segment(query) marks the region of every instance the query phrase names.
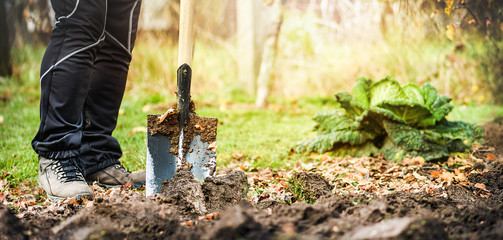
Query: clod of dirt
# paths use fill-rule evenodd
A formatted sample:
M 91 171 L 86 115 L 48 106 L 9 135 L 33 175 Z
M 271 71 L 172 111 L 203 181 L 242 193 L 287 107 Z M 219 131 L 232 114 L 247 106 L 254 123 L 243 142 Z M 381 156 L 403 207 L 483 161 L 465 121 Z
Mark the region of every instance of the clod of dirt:
M 503 191 L 503 164 L 496 163 L 489 171 L 483 174 L 477 173 L 473 173 L 468 176 L 468 180 L 471 182 L 476 183 L 482 183 L 486 186 L 488 190 L 494 193 L 502 193 Z
M 263 239 L 267 236 L 261 224 L 256 221 L 255 217 L 257 213 L 253 206 L 249 202 L 243 201 L 228 209 L 221 213 L 220 218 L 209 230 L 207 237 L 207 239 Z
M 205 201 L 205 196 L 202 190 L 201 183 L 195 179 L 193 174 L 189 171 L 179 171 L 169 180 L 164 180 L 159 191 L 160 195 L 165 197 L 172 198 L 176 203 L 178 205 L 182 207 L 183 211 L 194 214 L 198 215 L 202 215 L 207 212 Z
M 442 231 L 428 231 L 428 229 L 434 229 L 429 227 L 426 225 L 437 224 L 443 225 L 434 219 L 424 219 L 420 220 L 409 217 L 403 217 L 401 218 L 393 218 L 381 221 L 372 225 L 366 226 L 360 226 L 355 228 L 350 232 L 346 233 L 342 238 L 343 240 L 356 239 L 354 240 L 375 239 L 449 239 L 448 234 L 440 228 L 434 228 L 439 229 Z
M 290 180 L 293 185 L 292 187 L 296 188 L 301 191 L 301 194 L 304 195 L 304 200 L 309 202 L 311 201 L 313 202 L 320 197 L 331 193 L 333 186 L 330 185 L 329 181 L 324 178 L 321 174 L 317 173 L 296 172 Z
M 26 229 L 25 225 L 15 216 L 14 216 L 9 208 L 5 207 L 0 202 L 0 240 L 4 240 L 10 239 L 8 240 L 29 239 L 24 233 Z
M 77 214 L 67 219 L 51 229 L 52 234 L 51 237 L 55 239 L 159 239 L 168 238 L 179 232 L 179 222 L 178 217 L 174 215 L 176 211 L 175 207 L 171 205 L 161 205 L 157 202 L 145 199 L 141 200 L 135 199 L 130 199 L 122 203 L 102 203 L 97 205 L 93 208 L 83 210 Z
M 282 206 L 287 206 L 287 204 L 283 201 L 274 200 L 269 198 L 264 200 L 263 200 L 256 203 L 255 207 L 259 210 L 270 209 L 272 210 Z
M 235 171 L 223 176 L 211 177 L 207 177 L 202 184 L 196 180 L 191 172 L 187 171 L 179 171 L 173 176 L 171 180 L 166 180 L 163 182 L 159 192 L 160 196 L 169 198 L 174 200 L 177 205 L 181 206 L 183 211 L 197 215 L 201 215 L 208 212 L 217 212 L 237 203 L 242 200 L 247 198 L 248 189 L 249 187 L 245 173 L 241 171 Z
M 306 203 L 299 203 L 291 206 L 286 206 L 278 207 L 273 213 L 275 216 L 275 218 L 271 219 L 272 223 L 276 225 L 282 225 L 289 222 L 293 223 L 294 228 L 295 232 L 302 230 L 308 229 L 308 226 L 315 225 L 322 223 L 332 216 L 339 214 L 322 209 L 316 208 Z
M 249 187 L 246 174 L 241 171 L 234 171 L 224 176 L 210 177 L 206 178 L 202 186 L 202 190 L 204 194 L 206 207 L 209 212 L 213 212 L 220 211 L 230 206 L 235 204 L 240 201 L 246 199 Z
M 357 227 L 352 231 L 344 235 L 342 239 L 345 240 L 353 239 L 357 240 L 370 239 L 387 239 L 396 237 L 406 230 L 408 226 L 413 222 L 413 218 L 405 217 L 403 218 L 396 218 L 385 220 L 369 226 L 363 226 Z

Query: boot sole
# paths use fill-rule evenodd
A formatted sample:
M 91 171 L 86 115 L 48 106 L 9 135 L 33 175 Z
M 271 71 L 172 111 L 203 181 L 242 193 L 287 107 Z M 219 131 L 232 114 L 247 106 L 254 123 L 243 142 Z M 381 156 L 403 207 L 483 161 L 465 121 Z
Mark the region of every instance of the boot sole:
M 80 200 L 82 198 L 86 199 L 91 200 L 93 199 L 93 195 L 88 193 L 80 193 L 82 194 L 77 194 L 71 197 L 61 197 L 47 194 L 48 199 L 52 200 L 50 201 L 54 201 L 58 202 L 63 201 L 69 198 L 72 199 L 76 200 Z
M 98 182 L 97 181 L 97 185 L 104 188 L 115 188 L 123 186 L 121 185 L 111 185 Z M 141 182 L 137 183 L 134 183 L 131 188 L 134 189 L 140 188 L 144 186 L 145 186 L 145 182 Z M 86 182 L 90 185 L 94 184 L 92 183 L 94 182 L 88 181 Z

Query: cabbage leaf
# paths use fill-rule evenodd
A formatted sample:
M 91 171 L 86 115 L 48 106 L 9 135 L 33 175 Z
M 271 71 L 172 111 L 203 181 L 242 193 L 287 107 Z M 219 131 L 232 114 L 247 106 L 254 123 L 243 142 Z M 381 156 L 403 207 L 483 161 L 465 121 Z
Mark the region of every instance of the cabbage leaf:
M 295 147 L 298 152 L 316 152 L 320 153 L 329 152 L 341 156 L 349 155 L 357 157 L 364 155 L 368 156 L 381 154 L 389 160 L 400 161 L 406 158 L 421 156 L 427 161 L 449 157 L 449 153 L 469 151 L 474 143 L 483 143 L 483 133 L 480 127 L 462 122 L 449 122 L 445 117 L 452 111 L 451 98 L 437 93 L 436 89 L 430 83 L 425 83 L 420 87 L 411 83 L 401 86 L 393 77 L 387 77 L 375 82 L 365 77 L 359 77 L 353 89 L 353 95 L 345 91 L 335 93 L 335 98 L 341 108 L 331 112 L 319 113 L 314 118 L 316 124 L 314 130 L 318 133 L 316 137 L 299 142 Z

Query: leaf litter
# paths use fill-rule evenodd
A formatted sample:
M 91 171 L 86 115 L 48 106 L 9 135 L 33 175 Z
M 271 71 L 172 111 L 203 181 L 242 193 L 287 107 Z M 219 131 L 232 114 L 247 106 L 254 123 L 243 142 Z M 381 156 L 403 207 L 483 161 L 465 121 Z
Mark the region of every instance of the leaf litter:
M 231 238 L 258 239 L 400 239 L 404 238 L 425 239 L 495 239 L 503 237 L 503 170 L 501 145 L 494 144 L 490 146 L 474 146 L 473 152 L 450 157 L 447 161 L 426 162 L 420 157 L 409 158 L 399 163 L 388 161 L 381 157 L 342 158 L 325 155 L 313 155 L 305 161 L 298 161 L 289 168 L 254 168 L 252 164 L 253 159 L 240 152 L 231 155 L 232 161 L 223 168 L 219 168 L 216 179 L 201 184 L 203 201 L 207 211 L 193 211 L 172 193 L 145 198 L 144 189 L 132 189 L 130 183 L 119 188 L 105 189 L 93 183 L 94 200 L 67 200 L 60 202 L 50 202 L 41 188 L 26 183 L 11 185 L 7 180 L 10 173 L 2 171 L 0 175 L 0 239 L 136 239 L 140 238 L 159 239 L 227 239 Z M 239 180 L 229 181 L 228 175 L 242 176 L 247 184 L 241 185 L 241 189 L 248 187 L 247 194 L 225 200 L 226 206 L 218 208 L 222 203 L 208 201 L 224 199 Z M 392 231 L 388 228 L 390 224 L 397 227 Z M 293 152 L 289 158 L 297 156 Z

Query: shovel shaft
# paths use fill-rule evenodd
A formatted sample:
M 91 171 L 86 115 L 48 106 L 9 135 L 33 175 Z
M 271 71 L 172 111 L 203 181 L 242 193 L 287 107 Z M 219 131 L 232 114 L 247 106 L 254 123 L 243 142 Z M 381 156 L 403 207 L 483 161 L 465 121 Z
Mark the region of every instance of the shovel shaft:
M 178 102 L 179 122 L 180 130 L 182 130 L 189 119 L 190 105 L 190 98 L 191 76 L 191 67 L 187 64 L 183 64 L 178 68 L 177 73 L 177 81 L 178 93 L 177 91 Z
M 190 104 L 191 69 L 193 49 L 193 27 L 194 5 L 194 0 L 180 0 L 180 21 L 179 28 L 178 63 L 179 67 L 177 71 L 178 103 L 179 121 L 180 130 L 182 131 L 186 123 L 189 118 Z
M 193 32 L 194 0 L 180 0 L 180 16 L 179 29 L 178 62 L 179 67 L 184 64 L 192 65 L 193 45 L 194 41 Z

